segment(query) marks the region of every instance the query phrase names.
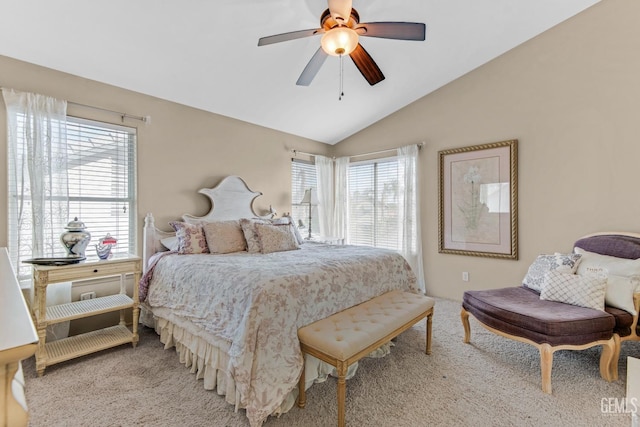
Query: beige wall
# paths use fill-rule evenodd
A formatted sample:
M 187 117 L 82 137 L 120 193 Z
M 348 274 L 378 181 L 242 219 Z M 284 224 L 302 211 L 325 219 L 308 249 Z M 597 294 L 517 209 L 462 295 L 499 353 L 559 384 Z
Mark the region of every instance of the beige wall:
M 210 205 L 208 198 L 195 192 L 200 188 L 213 186 L 225 175 L 240 175 L 253 190 L 265 193 L 255 201 L 254 208 L 259 212 L 273 205 L 280 214 L 290 210 L 290 148 L 322 154 L 328 152 L 330 146 L 144 95 L 0 56 L 0 86 L 18 90 L 39 93 L 74 102 L 124 112 L 138 116 L 151 115 L 151 123 L 147 125 L 135 120 L 126 120 L 124 124 L 138 128 L 138 223 L 140 236 L 145 213 L 154 212 L 157 227 L 167 229 L 169 220 L 177 219 L 184 213 L 203 215 L 208 212 Z M 121 124 L 120 117 L 93 109 L 70 105 L 67 112 L 71 115 Z M 6 172 L 0 174 L 0 246 L 7 246 L 6 199 Z M 0 101 L 0 163 L 4 172 L 6 165 L 6 113 L 4 103 Z
M 333 147 L 25 63 L 0 56 L 0 85 L 153 118 L 149 127 L 131 120 L 125 124 L 138 126 L 139 227 L 146 212 L 154 212 L 159 227 L 186 212 L 202 216 L 209 209 L 209 201 L 194 190 L 213 185 L 224 175 L 236 174 L 245 178 L 251 188 L 265 192 L 255 203 L 260 210 L 272 203 L 280 213 L 288 209 L 290 182 L 288 148 L 325 154 L 350 155 L 425 141 L 421 156 L 422 175 L 421 182 L 423 244 L 427 289 L 431 295 L 460 299 L 464 289 L 480 289 L 518 284 L 537 253 L 570 250 L 572 241 L 586 233 L 601 230 L 639 230 L 638 163 L 640 156 L 640 28 L 640 2 L 636 0 L 605 0 L 591 8 Z M 439 254 L 437 250 L 438 228 L 438 150 L 512 139 L 519 139 L 519 229 L 520 261 Z M 0 246 L 6 246 L 6 173 L 0 174 Z M 69 114 L 119 123 L 119 118 L 85 108 L 69 107 Z M 6 129 L 4 105 L 0 102 L 0 164 L 6 165 Z M 461 281 L 462 271 L 470 272 L 470 282 Z
M 571 250 L 574 239 L 589 232 L 605 230 L 640 230 L 640 179 L 638 163 L 640 154 L 640 0 L 604 0 L 591 8 L 455 81 L 337 145 L 333 154 L 348 155 L 424 141 L 426 145 L 421 153 L 422 181 L 421 195 L 423 243 L 427 290 L 429 294 L 460 300 L 465 289 L 483 289 L 519 284 L 532 260 L 540 253 Z M 516 261 L 443 254 L 438 254 L 438 150 L 454 148 L 515 138 L 519 140 L 519 235 L 520 259 Z M 461 281 L 462 271 L 470 272 L 470 282 Z

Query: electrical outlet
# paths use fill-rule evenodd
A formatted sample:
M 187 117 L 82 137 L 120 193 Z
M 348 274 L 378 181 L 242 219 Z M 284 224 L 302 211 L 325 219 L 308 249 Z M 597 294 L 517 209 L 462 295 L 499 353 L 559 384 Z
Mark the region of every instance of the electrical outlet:
M 469 273 L 467 272 L 462 272 L 462 280 L 466 282 L 470 281 L 469 280 Z
M 96 292 L 91 291 L 91 292 L 82 293 L 80 296 L 80 300 L 82 301 L 96 298 Z

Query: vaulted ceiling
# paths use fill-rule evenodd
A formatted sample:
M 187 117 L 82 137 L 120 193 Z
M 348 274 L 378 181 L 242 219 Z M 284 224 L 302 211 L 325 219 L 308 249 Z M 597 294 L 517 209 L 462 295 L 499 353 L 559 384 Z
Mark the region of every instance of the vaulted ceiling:
M 422 22 L 426 24 L 426 40 L 422 42 L 361 37 L 360 42 L 377 63 L 387 79 L 373 86 L 368 84 L 349 58 L 345 58 L 343 66 L 344 97 L 339 101 L 340 59 L 329 57 L 309 86 L 296 86 L 296 80 L 320 45 L 320 35 L 260 47 L 256 44 L 260 37 L 293 31 L 320 27 L 320 16 L 327 7 L 326 0 L 134 0 L 111 0 L 103 2 L 80 0 L 21 0 L 3 1 L 0 31 L 0 54 L 270 128 L 330 144 L 340 141 L 598 2 L 591 0 L 352 0 L 363 22 L 396 21 Z

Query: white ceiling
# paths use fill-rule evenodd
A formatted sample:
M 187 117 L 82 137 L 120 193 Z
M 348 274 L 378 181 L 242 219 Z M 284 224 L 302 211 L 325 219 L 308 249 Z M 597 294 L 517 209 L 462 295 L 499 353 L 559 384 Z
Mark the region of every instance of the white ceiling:
M 0 26 L 0 54 L 270 128 L 330 144 L 340 141 L 594 4 L 600 0 L 352 0 L 363 22 L 390 21 L 425 22 L 427 29 L 425 42 L 390 40 L 363 36 L 360 41 L 384 73 L 387 79 L 371 88 L 348 58 L 344 63 L 344 98 L 339 101 L 339 58 L 329 57 L 309 87 L 296 86 L 295 82 L 319 45 L 320 36 L 257 47 L 259 37 L 304 29 L 319 28 L 319 16 L 327 7 L 326 0 L 120 0 L 98 1 L 76 0 L 1 0 L 3 20 Z M 129 113 L 147 115 L 144 111 Z

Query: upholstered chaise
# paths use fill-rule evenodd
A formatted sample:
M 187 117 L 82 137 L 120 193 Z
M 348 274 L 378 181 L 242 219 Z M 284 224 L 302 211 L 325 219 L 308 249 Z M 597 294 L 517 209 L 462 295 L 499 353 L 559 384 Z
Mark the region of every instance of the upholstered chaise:
M 464 293 L 461 316 L 465 332 L 464 343 L 470 343 L 470 327 L 468 317 L 470 313 L 487 329 L 499 335 L 533 345 L 539 349 L 541 361 L 542 388 L 545 393 L 552 393 L 551 375 L 554 352 L 561 349 L 581 350 L 602 344 L 603 348 L 600 360 L 600 373 L 605 380 L 612 381 L 610 363 L 616 355 L 614 338 L 615 318 L 608 313 L 558 302 L 541 300 L 538 293 L 523 286 L 483 291 L 468 291 Z
M 478 291 L 466 291 L 463 297 L 461 317 L 465 333 L 464 342 L 469 344 L 470 338 L 469 314 L 473 315 L 485 328 L 499 335 L 533 345 L 540 350 L 541 364 L 542 388 L 544 392 L 551 393 L 551 375 L 554 351 L 563 349 L 580 350 L 601 345 L 600 374 L 607 382 L 618 379 L 617 368 L 621 342 L 639 339 L 638 312 L 640 308 L 640 289 L 634 289 L 636 276 L 640 274 L 640 243 L 640 235 L 632 233 L 590 235 L 575 243 L 576 251 L 582 251 L 590 260 L 585 266 L 586 274 L 610 274 L 623 274 L 629 278 L 624 290 L 630 302 L 623 304 L 624 309 L 607 305 L 601 310 L 541 298 L 540 292 L 524 286 Z M 597 263 L 599 255 L 604 255 L 601 269 Z M 576 261 L 584 256 L 576 255 Z

